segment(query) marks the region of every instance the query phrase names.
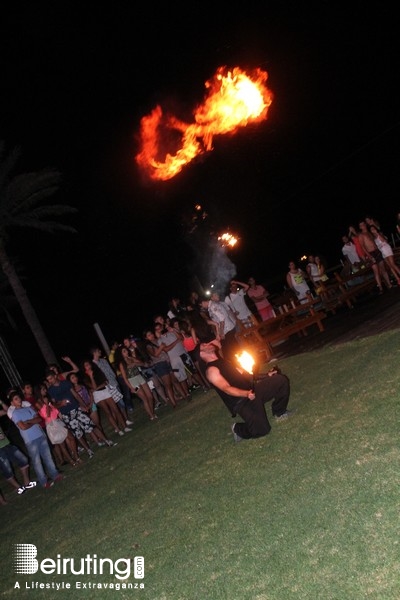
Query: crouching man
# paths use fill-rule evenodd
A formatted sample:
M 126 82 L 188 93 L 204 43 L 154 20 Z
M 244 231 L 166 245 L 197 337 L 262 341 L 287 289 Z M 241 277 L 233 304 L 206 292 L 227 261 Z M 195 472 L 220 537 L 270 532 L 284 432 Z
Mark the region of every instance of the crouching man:
M 276 370 L 272 370 L 263 378 L 256 383 L 253 391 L 250 377 L 242 373 L 231 363 L 220 357 L 217 345 L 211 343 L 201 343 L 199 347 L 199 355 L 204 364 L 204 372 L 207 379 L 217 392 L 232 415 L 239 415 L 244 421 L 235 423 L 232 427 L 232 431 L 235 442 L 245 439 L 258 438 L 266 435 L 270 432 L 271 427 L 265 411 L 265 402 L 272 400 L 272 413 L 277 420 L 285 420 L 290 414 L 287 408 L 290 392 L 290 386 L 288 378 Z

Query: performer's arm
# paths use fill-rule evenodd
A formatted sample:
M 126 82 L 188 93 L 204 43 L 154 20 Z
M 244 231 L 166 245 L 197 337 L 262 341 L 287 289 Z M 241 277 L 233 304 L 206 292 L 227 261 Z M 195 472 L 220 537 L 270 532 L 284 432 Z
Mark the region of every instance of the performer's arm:
M 246 390 L 235 387 L 230 385 L 228 381 L 222 376 L 218 368 L 214 367 L 209 367 L 207 370 L 207 379 L 217 388 L 233 397 L 245 397 L 250 400 L 254 400 L 255 396 L 254 392 L 250 389 Z

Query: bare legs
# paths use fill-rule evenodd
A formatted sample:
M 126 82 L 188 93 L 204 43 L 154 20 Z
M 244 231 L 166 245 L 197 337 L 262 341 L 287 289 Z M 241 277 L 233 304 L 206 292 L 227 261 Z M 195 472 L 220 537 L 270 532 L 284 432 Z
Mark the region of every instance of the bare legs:
M 373 263 L 371 266 L 375 279 L 375 280 L 380 291 L 381 293 L 382 291 L 382 282 L 380 274 L 380 268 L 379 268 L 377 263 Z
M 135 390 L 135 392 L 143 402 L 143 406 L 145 411 L 151 420 L 157 418 L 154 412 L 154 398 L 150 389 L 147 383 L 145 383 L 140 386 L 138 390 Z
M 174 390 L 172 375 L 173 374 L 169 373 L 161 377 L 161 379 L 166 391 L 168 401 L 174 409 L 176 407 L 177 401 Z
M 122 414 L 116 405 L 114 399 L 110 397 L 103 400 L 97 403 L 97 406 L 101 408 L 104 412 L 110 424 L 115 431 L 119 432 L 124 430 L 126 426 L 124 418 Z
M 393 255 L 384 258 L 385 263 L 393 275 L 396 280 L 398 285 L 400 285 L 400 271 L 399 267 L 395 263 Z

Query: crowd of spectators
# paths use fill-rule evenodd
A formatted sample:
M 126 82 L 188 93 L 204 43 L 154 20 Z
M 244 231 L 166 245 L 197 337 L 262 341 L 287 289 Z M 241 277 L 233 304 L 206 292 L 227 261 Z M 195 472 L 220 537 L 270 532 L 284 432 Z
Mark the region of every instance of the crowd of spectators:
M 61 357 L 64 369 L 57 364 L 50 364 L 36 382 L 26 381 L 20 386 L 8 389 L 0 404 L 0 471 L 11 488 L 22 494 L 38 485 L 48 489 L 62 479 L 64 465 L 76 467 L 93 457 L 98 448 L 114 448 L 118 438 L 132 432 L 135 404 L 151 422 L 157 421 L 160 408 L 174 410 L 179 403 L 190 401 L 194 392 L 208 392 L 210 386 L 199 364 L 198 348 L 201 341 L 215 339 L 225 359 L 231 360 L 240 348 L 236 334 L 239 328 L 245 328 L 275 317 L 275 312 L 266 288 L 250 276 L 245 282 L 234 279 L 228 282 L 228 288 L 222 299 L 216 291 L 202 298 L 194 290 L 186 301 L 174 296 L 163 314 L 154 315 L 152 324 L 139 336 L 128 335 L 122 339 L 113 341 L 108 352 L 96 346 L 89 349 L 86 357 L 79 366 L 68 356 Z M 342 239 L 342 264 L 351 273 L 358 273 L 369 263 L 376 281 L 378 293 L 382 293 L 384 281 L 387 288 L 400 283 L 400 270 L 394 259 L 393 249 L 376 220 L 367 217 L 356 230 L 352 225 Z M 291 260 L 285 283 L 298 297 L 299 302 L 318 292 L 322 284 L 328 277 L 323 260 L 319 256 L 310 255 L 304 271 Z M 0 505 L 6 502 L 0 491 Z M 28 473 L 35 474 L 36 481 Z

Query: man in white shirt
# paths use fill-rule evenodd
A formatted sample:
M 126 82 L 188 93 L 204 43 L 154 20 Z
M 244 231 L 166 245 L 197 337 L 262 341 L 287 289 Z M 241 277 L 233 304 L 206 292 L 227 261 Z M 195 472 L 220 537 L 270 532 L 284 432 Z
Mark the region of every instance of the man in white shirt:
M 219 294 L 213 293 L 210 298 L 206 298 L 202 299 L 201 304 L 202 308 L 206 309 L 211 319 L 217 323 L 218 327 L 218 338 L 221 343 L 221 347 L 224 357 L 229 360 L 233 359 L 234 355 L 239 349 L 235 334 L 236 332 L 236 320 L 235 315 L 231 309 L 226 304 L 220 300 Z
M 353 267 L 353 265 L 358 266 L 361 260 L 357 252 L 355 244 L 346 236 L 343 236 L 342 239 L 343 243 L 342 252 L 347 262 Z
M 225 299 L 225 303 L 234 313 L 237 319 L 241 322 L 244 327 L 248 327 L 252 325 L 252 314 L 245 301 L 245 295 L 250 285 L 234 280 L 230 281 L 230 291 Z

